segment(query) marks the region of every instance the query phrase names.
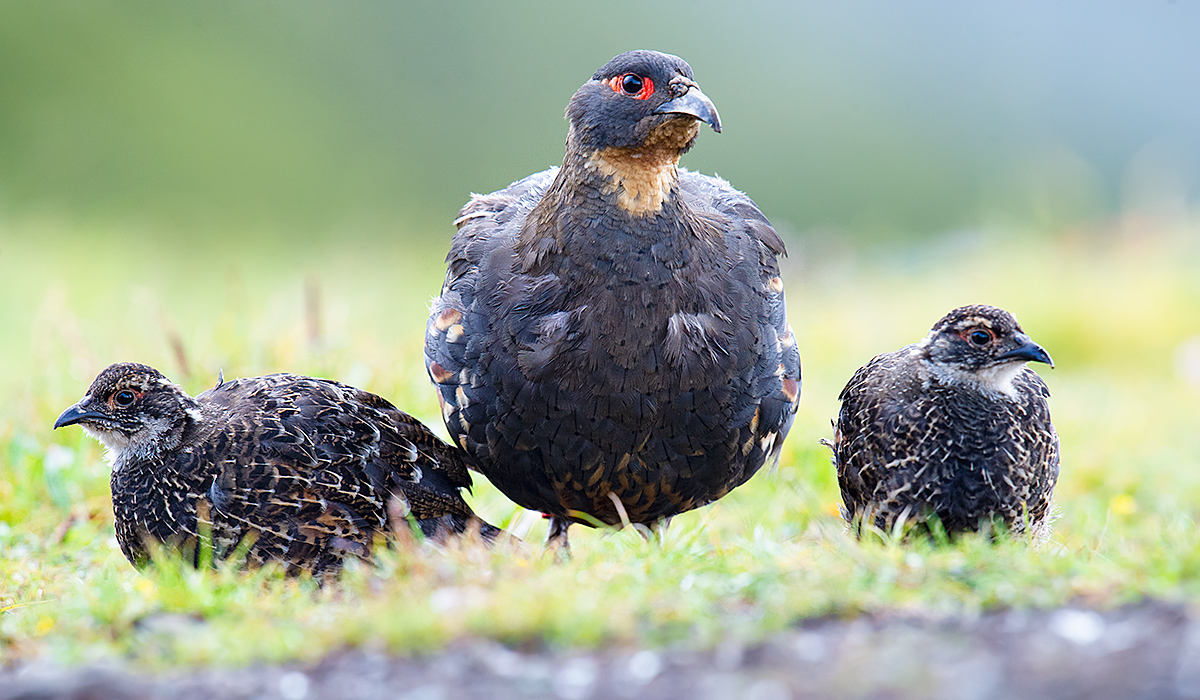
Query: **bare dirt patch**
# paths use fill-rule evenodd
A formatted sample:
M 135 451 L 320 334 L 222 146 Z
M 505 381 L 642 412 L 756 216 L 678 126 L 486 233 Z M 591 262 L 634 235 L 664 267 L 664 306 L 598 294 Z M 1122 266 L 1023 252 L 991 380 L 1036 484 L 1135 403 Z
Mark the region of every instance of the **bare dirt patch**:
M 1004 611 L 974 617 L 936 620 L 881 616 L 811 621 L 759 643 L 745 644 L 730 640 L 711 650 L 615 648 L 592 652 L 553 651 L 519 652 L 488 641 L 465 641 L 426 657 L 402 658 L 358 649 L 332 655 L 314 664 L 198 669 L 146 675 L 127 668 L 94 666 L 70 669 L 32 663 L 0 671 L 0 700 L 97 699 L 101 698 L 187 700 L 203 698 L 284 700 L 400 698 L 407 700 L 554 698 L 569 700 L 632 698 L 744 698 L 766 700 L 813 698 L 952 698 L 956 700 L 1024 699 L 1200 698 L 1200 620 L 1182 605 L 1149 602 L 1108 611 L 1068 608 L 1051 611 Z

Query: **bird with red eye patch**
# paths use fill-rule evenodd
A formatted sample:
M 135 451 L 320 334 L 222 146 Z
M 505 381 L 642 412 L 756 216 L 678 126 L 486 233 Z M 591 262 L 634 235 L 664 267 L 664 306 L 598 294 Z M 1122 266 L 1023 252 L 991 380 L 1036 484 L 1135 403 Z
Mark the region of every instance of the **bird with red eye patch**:
M 898 351 L 877 356 L 855 373 L 840 395 L 841 404 L 831 445 L 846 517 L 851 524 L 891 531 L 898 525 L 913 524 L 925 530 L 932 515 L 950 535 L 994 526 L 1043 539 L 1049 534 L 1052 496 L 1059 469 L 1059 445 L 1048 407 L 1048 388 L 1027 363 L 1039 362 L 1054 366 L 1049 354 L 1029 337 L 1009 312 L 990 306 L 976 305 L 955 309 L 937 322 L 923 340 Z
M 663 528 L 674 515 L 714 502 L 777 459 L 797 408 L 800 391 L 800 355 L 788 320 L 778 259 L 785 245 L 753 201 L 724 181 L 679 168 L 680 157 L 694 145 L 703 124 L 718 132 L 723 128 L 715 105 L 701 90 L 689 65 L 677 56 L 642 50 L 621 54 L 602 66 L 568 101 L 566 151 L 561 167 L 534 174 L 490 195 L 475 195 L 458 216 L 444 284 L 428 321 L 424 356 L 451 436 L 471 457 L 472 465 L 517 504 L 550 516 L 548 545 L 565 547 L 570 524 L 635 525 L 645 533 Z
M 151 366 L 120 362 L 101 371 L 84 397 L 60 415 L 54 428 L 78 424 L 108 449 L 116 537 L 127 558 L 138 567 L 148 560 L 150 543 L 189 549 L 194 562 L 200 561 L 198 542 L 207 521 L 215 559 L 224 558 L 246 542 L 248 562 L 282 561 L 291 573 L 334 574 L 346 557 L 368 558 L 376 540 L 408 526 L 409 519 L 428 537 L 439 540 L 470 531 L 492 541 L 501 531 L 477 518 L 460 495 L 472 483 L 461 451 L 439 440 L 421 423 L 376 395 L 333 381 L 288 374 L 220 381 L 217 386 L 192 398 Z

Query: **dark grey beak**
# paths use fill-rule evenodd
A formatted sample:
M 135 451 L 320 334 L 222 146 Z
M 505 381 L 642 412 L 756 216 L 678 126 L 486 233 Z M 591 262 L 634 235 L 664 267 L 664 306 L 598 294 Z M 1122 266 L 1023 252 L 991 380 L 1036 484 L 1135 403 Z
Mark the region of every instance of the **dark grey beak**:
M 1018 334 L 1015 338 L 1019 346 L 995 358 L 999 361 L 1021 360 L 1046 363 L 1053 368 L 1054 362 L 1046 350 L 1023 334 Z
M 721 123 L 716 107 L 712 102 L 698 87 L 692 86 L 682 95 L 666 102 L 653 111 L 657 114 L 682 114 L 691 116 L 710 125 L 715 132 L 721 132 Z
M 105 416 L 98 412 L 85 408 L 86 402 L 82 401 L 65 410 L 57 419 L 54 424 L 54 429 L 79 423 L 84 421 L 102 418 Z

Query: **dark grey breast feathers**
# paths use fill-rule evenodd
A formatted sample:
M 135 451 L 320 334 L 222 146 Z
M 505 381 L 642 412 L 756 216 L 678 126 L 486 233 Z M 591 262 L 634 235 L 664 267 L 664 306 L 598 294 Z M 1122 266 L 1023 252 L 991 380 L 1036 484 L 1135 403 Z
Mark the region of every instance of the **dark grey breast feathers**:
M 569 523 L 660 524 L 672 516 L 718 499 L 778 456 L 798 404 L 801 360 L 786 314 L 778 260 L 785 246 L 754 202 L 724 181 L 677 168 L 680 155 L 693 145 L 702 122 L 720 130 L 716 109 L 694 82 L 690 66 L 676 56 L 637 50 L 613 58 L 579 89 L 568 106 L 569 129 L 563 166 L 527 177 L 496 193 L 474 196 L 457 218 L 445 283 L 428 322 L 425 355 L 451 437 L 470 455 L 473 465 L 517 504 L 551 515 L 551 539 L 564 544 Z
M 1017 534 L 1030 530 L 1038 537 L 1048 536 L 1052 495 L 1059 471 L 1058 438 L 1051 421 L 1046 384 L 1026 363 L 1032 361 L 1052 364 L 1049 354 L 1026 335 L 1010 313 L 994 307 L 978 305 L 958 308 L 939 320 L 923 341 L 875 358 L 856 372 L 843 390 L 832 449 L 847 520 L 889 531 L 901 520 L 921 524 L 934 514 L 949 534 L 972 531 L 997 523 Z
M 346 556 L 367 557 L 378 538 L 408 524 L 393 519 L 409 517 L 432 539 L 475 529 L 490 540 L 500 531 L 478 519 L 460 495 L 472 483 L 461 451 L 439 440 L 421 423 L 378 396 L 337 382 L 289 374 L 237 379 L 191 397 L 150 366 L 122 362 L 102 371 L 83 399 L 62 413 L 54 427 L 79 424 L 108 448 L 116 533 L 123 552 L 134 565 L 142 565 L 148 557 L 147 541 L 196 548 L 196 538 L 209 529 L 215 558 L 225 558 L 244 542 L 250 562 L 281 561 L 293 572 L 336 573 Z

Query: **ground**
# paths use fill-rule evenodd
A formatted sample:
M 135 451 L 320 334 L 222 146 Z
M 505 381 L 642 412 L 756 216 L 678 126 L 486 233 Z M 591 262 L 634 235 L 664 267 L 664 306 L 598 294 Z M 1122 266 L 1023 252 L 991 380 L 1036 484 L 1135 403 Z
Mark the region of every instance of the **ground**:
M 517 651 L 488 640 L 462 640 L 435 654 L 407 658 L 361 649 L 336 653 L 311 664 L 141 674 L 122 668 L 99 666 L 69 671 L 36 665 L 0 673 L 0 700 L 111 698 L 181 700 L 197 698 L 302 700 L 306 698 L 437 700 L 556 698 L 567 700 L 642 698 L 785 700 L 792 698 L 942 698 L 960 700 L 1018 699 L 1043 700 L 1200 697 L 1200 622 L 1178 605 L 1146 603 L 1101 613 L 1069 606 L 1052 612 L 1023 610 L 992 613 L 969 619 L 922 620 L 870 615 L 851 620 L 817 619 L 750 645 L 730 638 L 711 650 L 617 648 L 594 651 Z
M 20 221 L 0 229 L 0 250 L 22 263 L 0 278 L 0 386 L 0 682 L 0 697 L 37 697 L 42 681 L 68 685 L 117 673 L 141 693 L 183 695 L 225 681 L 279 696 L 306 686 L 311 698 L 343 691 L 342 678 L 395 674 L 414 697 L 457 697 L 479 679 L 495 678 L 499 688 L 584 698 L 620 694 L 624 676 L 653 675 L 640 690 L 665 696 L 690 687 L 741 688 L 749 697 L 905 697 L 976 688 L 979 696 L 1065 697 L 1067 688 L 1119 693 L 1129 683 L 1185 696 L 1200 684 L 1192 663 L 1191 607 L 1200 595 L 1200 314 L 1200 236 L 1194 228 L 1107 227 L 962 235 L 928 244 L 858 249 L 791 236 L 784 278 L 805 369 L 800 411 L 778 468 L 758 476 L 717 503 L 675 519 L 662 545 L 628 532 L 572 530 L 573 557 L 565 562 L 541 555 L 545 523 L 515 507 L 479 477 L 471 501 L 480 514 L 530 543 L 497 550 L 404 543 L 325 587 L 272 570 L 191 570 L 168 558 L 136 572 L 115 548 L 103 451 L 77 429 L 50 430 L 55 416 L 82 395 L 95 373 L 112 361 L 135 360 L 155 365 L 195 394 L 225 377 L 287 370 L 344 380 L 385 396 L 439 430 L 438 409 L 420 358 L 424 316 L 440 281 L 446 232 L 399 235 L 391 241 L 342 235 L 335 241 L 298 247 L 284 237 L 249 237 L 202 249 L 145 231 L 76 229 L 57 221 Z M 950 544 L 896 541 L 885 533 L 859 541 L 847 533 L 838 516 L 838 491 L 825 447 L 838 389 L 872 355 L 918 340 L 945 311 L 968 302 L 1007 307 L 1057 362 L 1044 370 L 1063 455 L 1054 534 L 1045 545 L 967 537 Z

